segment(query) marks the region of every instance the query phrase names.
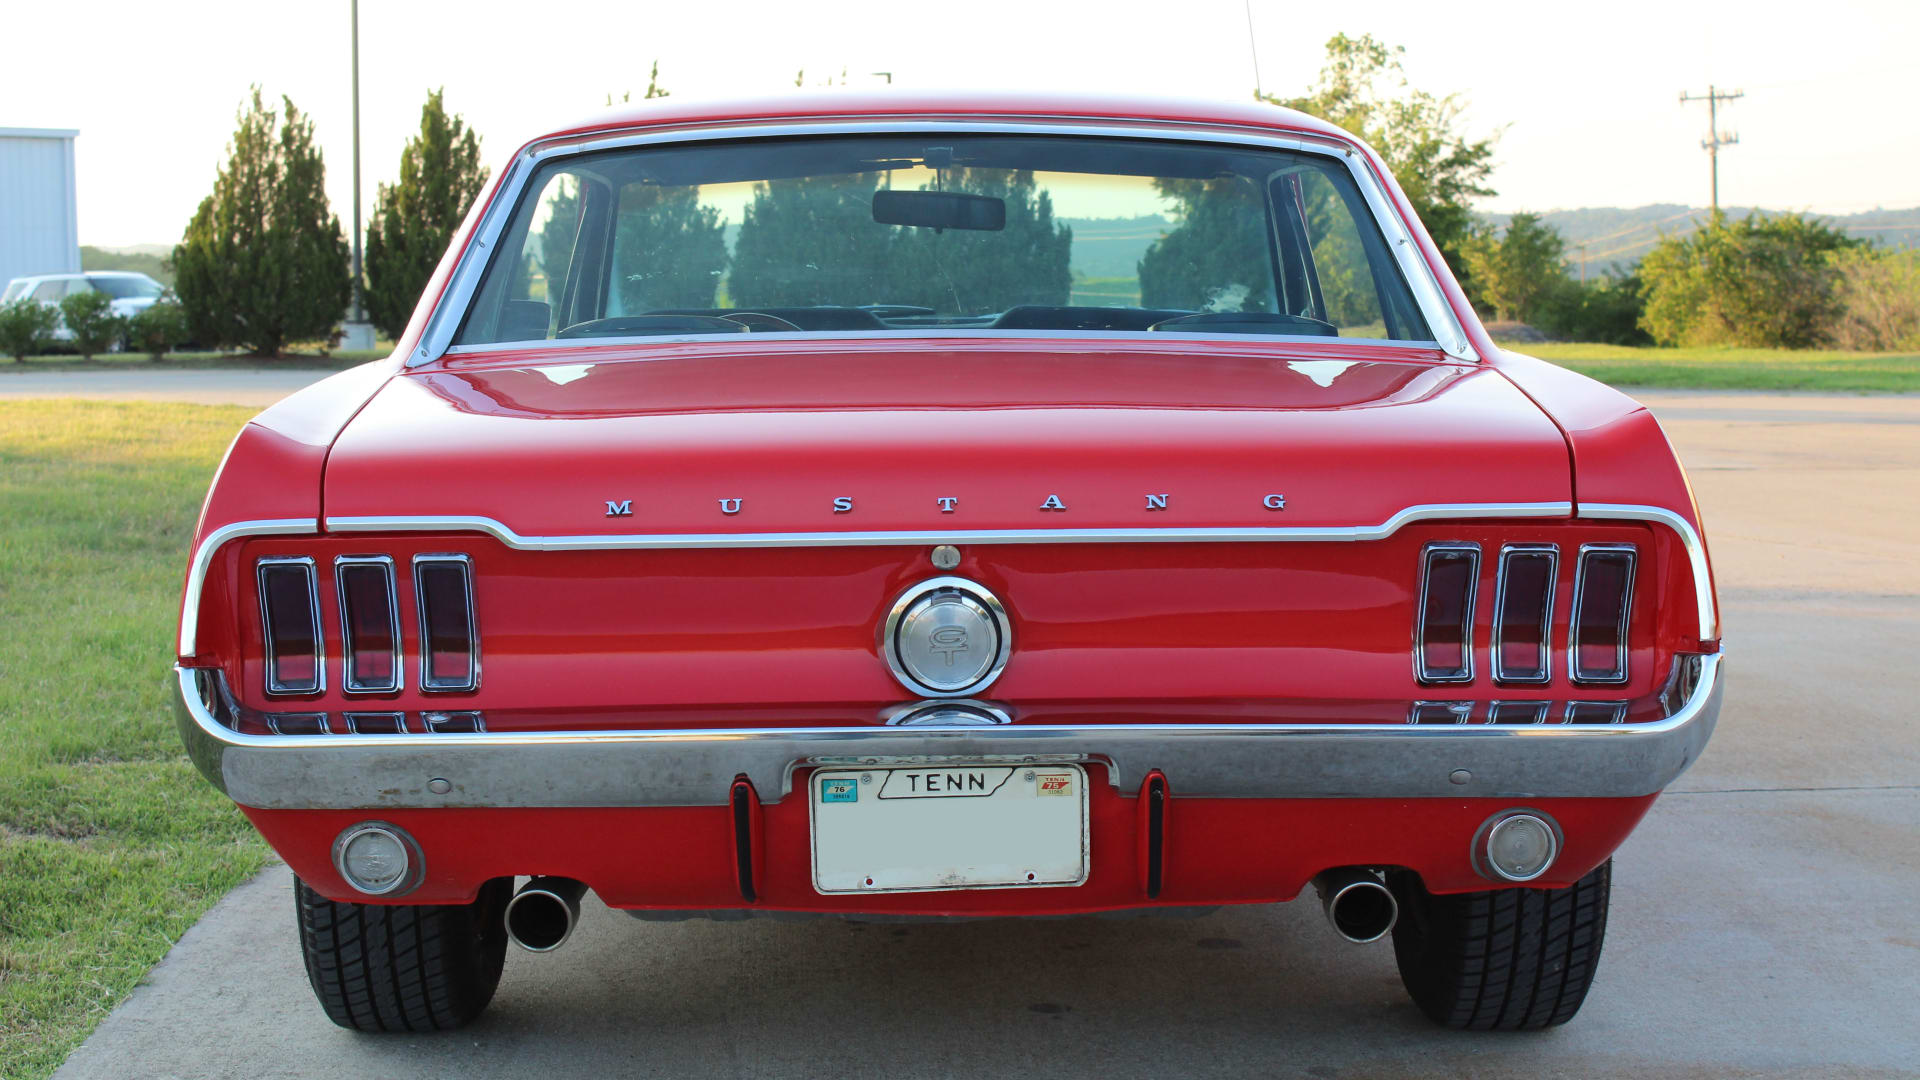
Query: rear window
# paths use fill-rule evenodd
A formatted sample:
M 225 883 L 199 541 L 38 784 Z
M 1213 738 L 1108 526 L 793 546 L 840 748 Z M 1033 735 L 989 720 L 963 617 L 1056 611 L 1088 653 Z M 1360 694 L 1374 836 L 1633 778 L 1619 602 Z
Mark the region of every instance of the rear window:
M 1342 337 L 1430 343 L 1432 336 L 1350 173 L 1332 156 L 1210 144 L 1067 136 L 940 134 L 748 140 L 606 151 L 555 159 L 530 177 L 456 337 L 455 345 L 673 335 L 810 331 L 855 334 L 892 330 L 1090 330 Z

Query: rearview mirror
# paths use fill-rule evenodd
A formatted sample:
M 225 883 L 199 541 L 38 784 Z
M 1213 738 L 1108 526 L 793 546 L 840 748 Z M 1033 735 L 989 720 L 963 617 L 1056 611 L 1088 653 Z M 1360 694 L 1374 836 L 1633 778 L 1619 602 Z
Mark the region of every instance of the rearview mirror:
M 880 190 L 875 192 L 872 203 L 873 221 L 883 224 L 932 228 L 937 231 L 948 228 L 968 230 L 999 231 L 1005 228 L 1006 212 L 1004 199 L 949 192 Z

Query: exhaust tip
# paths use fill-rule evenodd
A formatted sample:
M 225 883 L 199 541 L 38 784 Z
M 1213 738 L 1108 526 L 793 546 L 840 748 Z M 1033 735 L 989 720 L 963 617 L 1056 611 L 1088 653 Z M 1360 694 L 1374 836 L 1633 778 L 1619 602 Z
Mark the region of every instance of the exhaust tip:
M 586 890 L 584 883 L 571 879 L 542 877 L 531 880 L 516 893 L 508 903 L 505 914 L 506 929 L 510 940 L 524 949 L 536 953 L 554 951 L 566 942 L 579 919 L 581 898 Z
M 1315 879 L 1315 886 L 1320 894 L 1327 917 L 1335 932 L 1350 943 L 1363 944 L 1378 941 L 1392 931 L 1398 916 L 1398 905 L 1390 890 L 1370 872 L 1361 868 L 1343 868 L 1326 872 Z

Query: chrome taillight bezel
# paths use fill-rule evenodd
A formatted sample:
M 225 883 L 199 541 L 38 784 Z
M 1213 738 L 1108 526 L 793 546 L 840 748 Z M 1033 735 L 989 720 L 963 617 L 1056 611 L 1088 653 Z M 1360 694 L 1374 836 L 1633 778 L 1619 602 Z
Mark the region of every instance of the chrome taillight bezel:
M 1420 557 L 1419 580 L 1413 628 L 1413 664 L 1417 681 L 1430 685 L 1464 684 L 1473 682 L 1475 677 L 1475 652 L 1474 633 L 1480 576 L 1481 547 L 1477 542 L 1439 541 L 1423 545 Z M 1429 667 L 1426 642 L 1431 573 L 1436 557 L 1454 558 L 1463 557 L 1467 560 L 1467 586 L 1463 603 L 1460 648 L 1462 664 L 1458 670 L 1437 671 Z
M 1596 543 L 1582 545 L 1579 550 L 1569 615 L 1567 645 L 1568 678 L 1571 682 L 1584 685 L 1619 685 L 1629 681 L 1630 631 L 1638 566 L 1638 550 L 1634 544 Z M 1590 567 L 1595 558 L 1624 556 L 1626 561 L 1625 578 L 1615 625 L 1615 661 L 1611 670 L 1600 674 L 1589 673 L 1580 663 L 1581 632 Z
M 394 693 L 402 689 L 404 664 L 403 645 L 394 560 L 388 554 L 338 556 L 332 563 L 341 628 L 342 658 L 342 689 L 349 693 Z M 357 652 L 344 570 L 374 566 L 384 575 L 390 642 L 390 679 L 384 682 L 372 682 L 358 678 L 355 665 Z
M 316 562 L 312 557 L 303 555 L 263 556 L 255 562 L 255 584 L 262 629 L 263 680 L 266 694 L 274 696 L 303 696 L 323 693 L 326 688 L 326 655 L 320 605 Z M 273 610 L 269 602 L 267 580 L 269 573 L 290 567 L 303 571 L 306 581 L 306 592 L 312 629 L 313 653 L 313 679 L 307 684 L 288 683 L 278 679 Z
M 1498 560 L 1490 646 L 1493 675 L 1496 682 L 1512 684 L 1545 684 L 1552 681 L 1552 641 L 1558 584 L 1558 545 L 1549 543 L 1514 543 L 1502 545 Z M 1539 662 L 1536 670 L 1508 670 L 1503 645 L 1506 639 L 1507 603 L 1510 580 L 1510 565 L 1516 558 L 1541 558 L 1547 560 L 1546 585 L 1539 626 L 1538 654 Z
M 448 693 L 471 692 L 479 687 L 481 668 L 481 651 L 477 625 L 476 606 L 471 557 L 464 553 L 431 553 L 412 556 L 412 568 L 416 607 L 420 676 L 418 685 L 421 691 L 429 693 Z M 469 659 L 468 676 L 464 681 L 452 682 L 437 680 L 433 673 L 432 622 L 429 614 L 425 571 L 439 565 L 453 565 L 458 567 L 462 576 L 465 595 L 464 616 Z

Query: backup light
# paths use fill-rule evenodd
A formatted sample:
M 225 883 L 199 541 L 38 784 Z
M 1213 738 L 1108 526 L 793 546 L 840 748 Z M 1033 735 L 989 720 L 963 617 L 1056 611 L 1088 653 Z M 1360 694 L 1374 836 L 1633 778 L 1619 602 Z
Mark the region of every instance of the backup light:
M 256 565 L 256 578 L 263 624 L 266 693 L 274 695 L 312 694 L 324 690 L 324 654 L 320 628 L 320 615 L 314 559 L 304 556 L 272 556 L 259 559 Z
M 1495 819 L 1483 833 L 1482 861 L 1485 870 L 1497 879 L 1513 882 L 1524 882 L 1537 879 L 1549 869 L 1558 853 L 1559 839 L 1554 826 L 1542 816 L 1527 812 L 1516 812 Z
M 357 824 L 340 833 L 333 847 L 333 860 L 337 871 L 350 886 L 363 894 L 376 896 L 408 891 L 420 880 L 423 864 L 417 845 L 409 835 L 398 827 L 384 822 L 372 821 Z

